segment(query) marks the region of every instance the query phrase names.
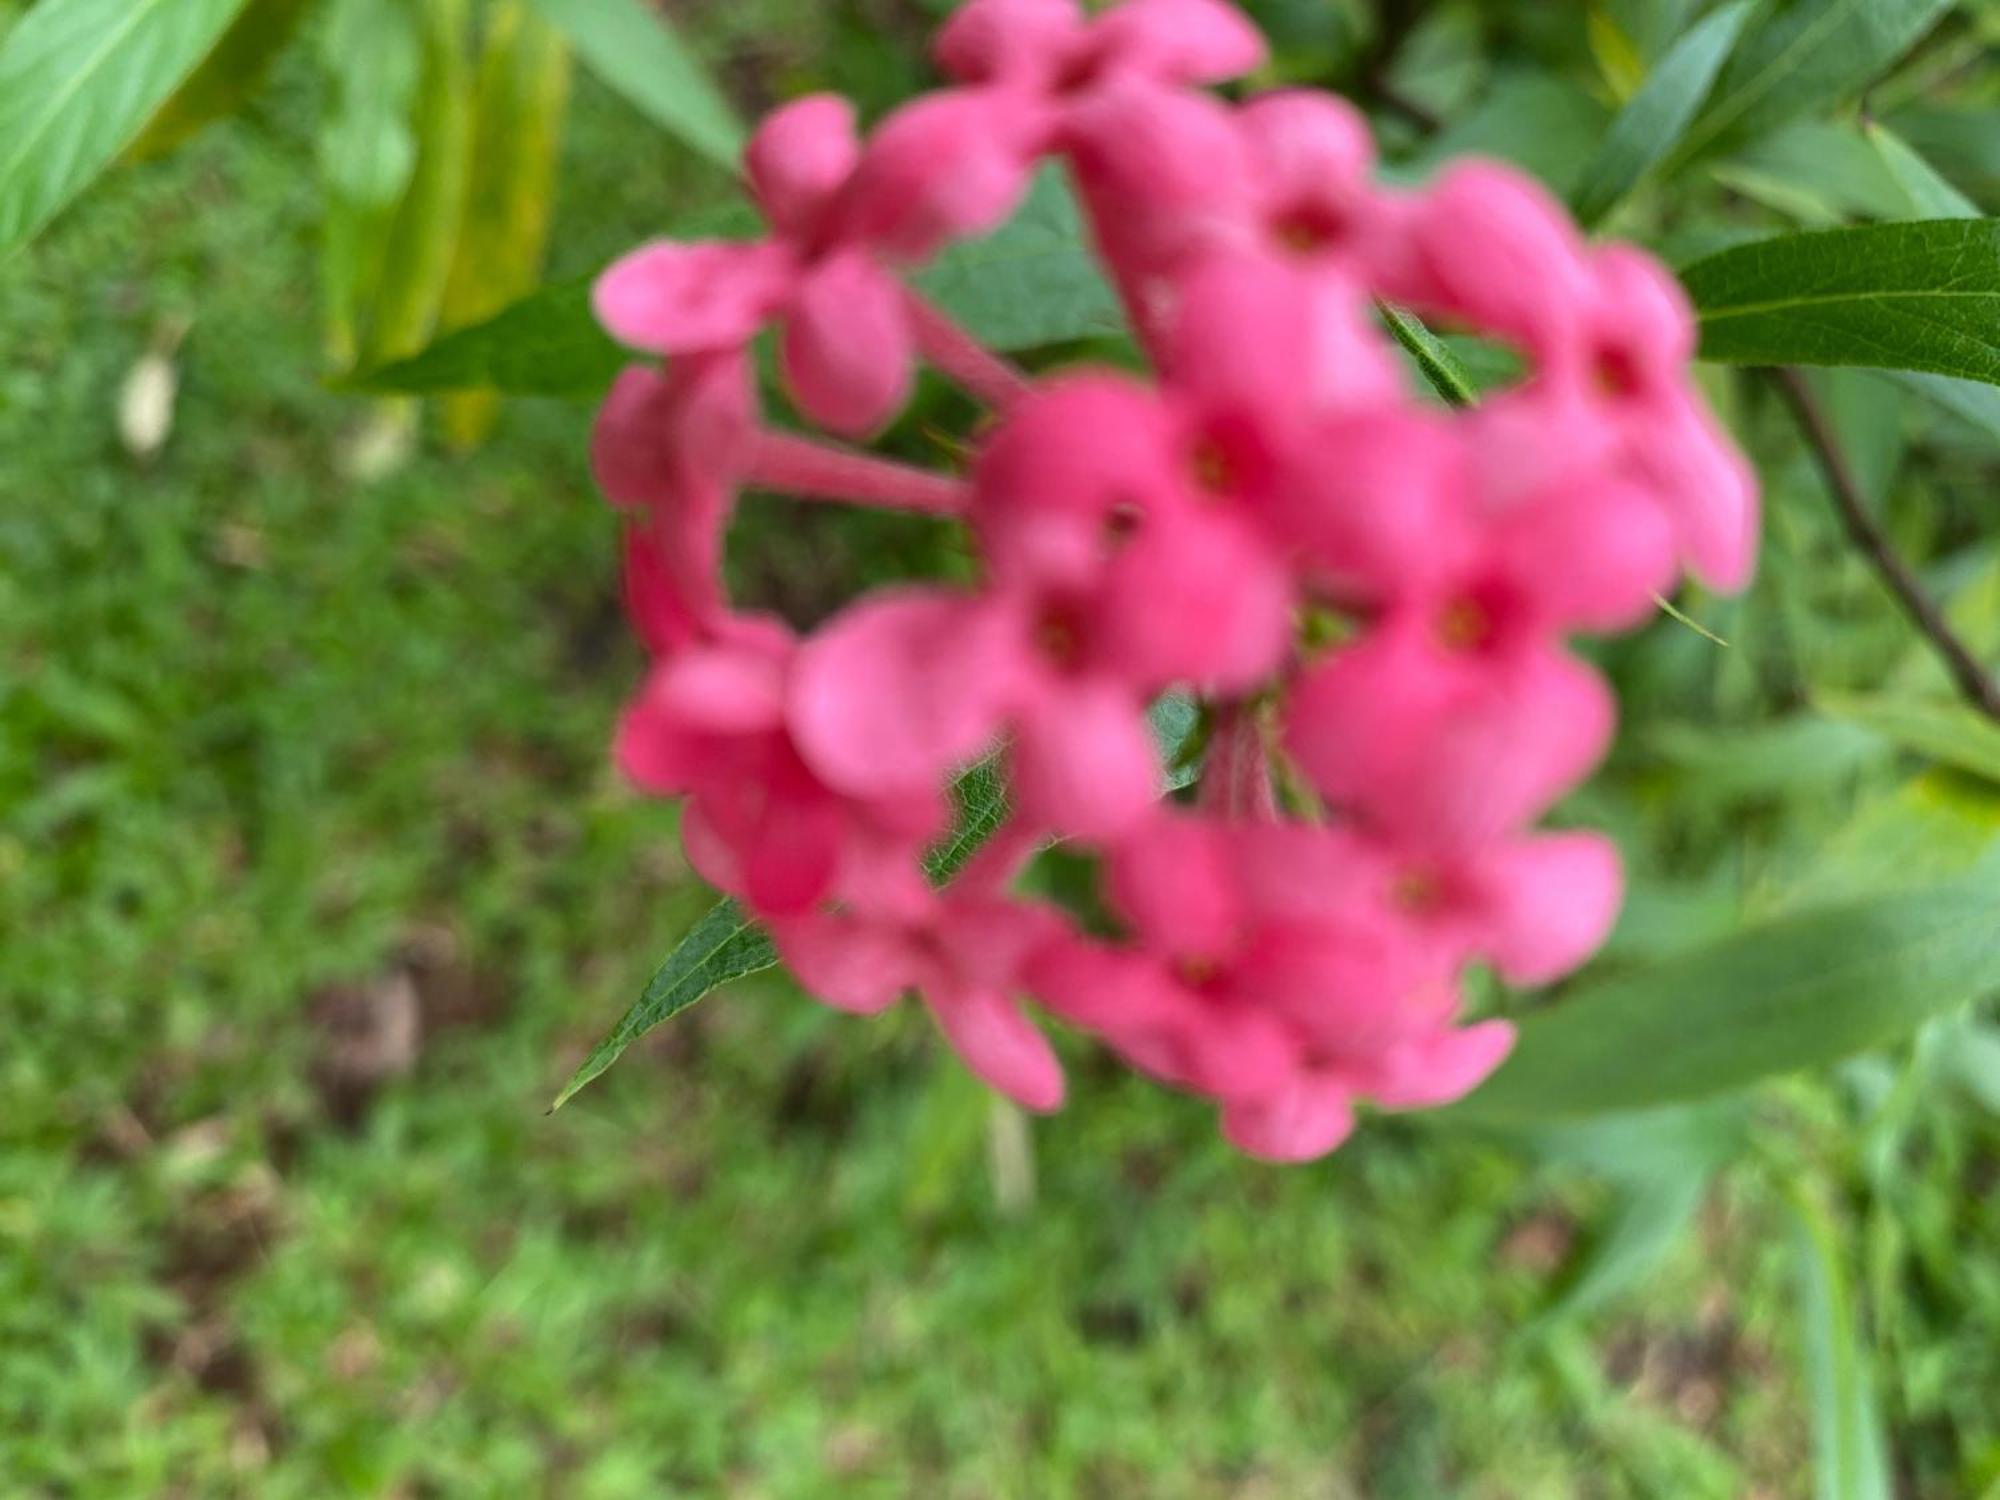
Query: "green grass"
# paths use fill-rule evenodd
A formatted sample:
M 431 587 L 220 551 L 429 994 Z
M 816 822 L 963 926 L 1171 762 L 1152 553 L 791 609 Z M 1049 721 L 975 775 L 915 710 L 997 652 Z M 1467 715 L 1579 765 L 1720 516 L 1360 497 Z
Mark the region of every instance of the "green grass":
M 868 1024 L 830 1016 L 775 981 L 716 999 L 655 1037 L 556 1117 L 545 1104 L 704 900 L 673 853 L 674 812 L 623 790 L 604 757 L 611 722 L 640 665 L 615 614 L 614 525 L 583 472 L 584 411 L 524 405 L 476 457 L 429 452 L 373 485 L 341 477 L 366 409 L 317 384 L 310 153 L 298 81 L 168 163 L 118 175 L 0 275 L 0 1489 L 26 1496 L 552 1496 L 1327 1497 L 1786 1497 L 1807 1493 L 1808 1425 L 1784 1206 L 1769 1166 L 1730 1170 L 1666 1266 L 1582 1325 L 1532 1326 L 1606 1208 L 1601 1184 L 1534 1168 L 1505 1142 L 1380 1121 L 1327 1163 L 1281 1171 L 1222 1148 L 1203 1112 L 1070 1046 L 1073 1104 L 1032 1133 L 1037 1184 L 1027 1207 L 1000 1208 L 988 1164 L 991 1107 L 910 1011 Z M 1838 1189 L 1912 1495 L 1966 1497 L 2000 1473 L 2000 1432 L 1978 1392 L 2000 1389 L 1995 1123 L 1951 1099 L 1909 1096 L 1915 1065 L 1899 1059 L 1759 1101 L 1761 1152 Z M 555 274 L 584 271 L 704 188 L 669 147 L 586 87 L 569 147 Z M 190 315 L 175 434 L 152 464 L 127 459 L 113 435 L 117 385 L 163 320 Z M 775 510 L 753 522 L 752 574 L 812 598 L 839 572 Z M 375 1067 L 414 1010 L 422 1032 L 403 1072 Z

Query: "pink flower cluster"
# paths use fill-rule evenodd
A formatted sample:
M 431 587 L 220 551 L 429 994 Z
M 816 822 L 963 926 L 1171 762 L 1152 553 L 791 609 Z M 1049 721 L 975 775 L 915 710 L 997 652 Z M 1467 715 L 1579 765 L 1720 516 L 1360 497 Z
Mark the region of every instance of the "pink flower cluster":
M 1532 825 L 1599 762 L 1614 728 L 1613 697 L 1564 636 L 1636 626 L 1683 566 L 1719 590 L 1741 586 L 1753 560 L 1753 478 L 1689 387 L 1692 319 L 1673 279 L 1635 249 L 1588 245 L 1539 187 L 1502 166 L 1468 161 L 1417 192 L 1377 184 L 1364 120 L 1336 97 L 1283 90 L 1232 104 L 1201 88 L 1256 68 L 1263 41 L 1224 0 L 1131 0 L 1090 19 L 1070 0 L 970 0 L 941 31 L 935 57 L 957 84 L 902 107 L 862 138 L 844 100 L 808 97 L 775 111 L 748 147 L 745 175 L 770 229 L 757 243 L 653 243 L 612 266 L 595 290 L 600 319 L 623 344 L 667 360 L 625 372 L 602 411 L 593 456 L 604 490 L 631 514 L 628 596 L 654 666 L 619 731 L 619 762 L 643 788 L 685 798 L 684 844 L 694 867 L 765 921 L 802 984 L 831 1005 L 867 1014 L 914 990 L 975 1073 L 1031 1109 L 1058 1105 L 1063 1076 L 1027 1004 L 1098 1037 L 1140 1069 L 1217 1102 L 1228 1138 L 1257 1156 L 1301 1160 L 1333 1149 L 1352 1128 L 1356 1101 L 1402 1110 L 1454 1100 L 1499 1065 L 1513 1038 L 1504 1021 L 1456 1025 L 1468 964 L 1532 985 L 1566 974 L 1601 943 L 1618 907 L 1621 872 L 1608 840 Z M 1068 367 L 1033 380 L 977 344 L 902 279 L 947 243 L 999 226 L 1045 159 L 1064 162 L 1153 376 Z M 720 580 L 722 534 L 745 486 L 961 517 L 982 561 L 976 587 L 902 586 L 864 597 L 803 640 L 777 619 L 732 612 Z M 773 324 L 788 392 L 819 427 L 857 438 L 896 417 L 922 360 L 995 408 L 961 474 L 933 473 L 762 424 L 746 348 Z M 1528 374 L 1471 410 L 1450 412 L 1417 400 L 1375 311 L 1378 297 L 1517 348 Z M 1001 746 L 1013 795 L 1008 822 L 965 869 L 940 888 L 924 879 L 924 857 L 946 833 L 952 777 Z M 1015 889 L 1028 860 L 1056 839 L 1099 857 L 1106 921 L 1092 929 Z M 1197 785 L 1170 798 L 1147 709 L 1170 690 L 1201 700 L 1206 746 Z

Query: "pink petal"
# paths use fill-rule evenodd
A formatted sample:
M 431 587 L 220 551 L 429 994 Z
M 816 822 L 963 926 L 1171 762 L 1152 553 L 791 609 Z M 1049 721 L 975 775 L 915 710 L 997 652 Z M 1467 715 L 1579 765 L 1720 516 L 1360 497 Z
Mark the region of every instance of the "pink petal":
M 1496 567 L 1529 599 L 1542 618 L 1567 627 L 1600 630 L 1626 629 L 1646 619 L 1655 608 L 1655 598 L 1671 587 L 1676 565 L 1675 536 L 1667 515 L 1655 498 L 1633 485 L 1601 476 L 1563 487 L 1497 520 L 1494 542 Z
M 783 723 L 786 659 L 761 650 L 720 646 L 691 647 L 661 664 L 652 690 L 659 704 L 683 722 L 711 735 L 748 734 L 775 729 Z
M 1104 68 L 1140 70 L 1163 82 L 1180 84 L 1221 82 L 1254 71 L 1265 62 L 1269 52 L 1259 31 L 1235 6 L 1223 0 L 1125 0 L 1097 20 L 1092 37 L 1102 55 Z
M 843 187 L 861 157 L 853 104 L 836 94 L 815 94 L 787 103 L 767 115 L 749 142 L 743 162 L 752 192 L 770 223 L 781 233 L 797 239 L 809 239 L 836 193 Z
M 842 210 L 842 233 L 847 242 L 865 244 L 894 260 L 921 263 L 951 241 L 978 236 L 998 227 L 1011 216 L 1027 187 L 1035 153 L 1049 117 L 1030 95 L 1000 89 L 960 89 L 932 93 L 896 110 L 875 130 L 849 188 Z
M 906 936 L 895 926 L 830 915 L 805 915 L 771 923 L 771 932 L 783 960 L 802 986 L 824 1003 L 858 1014 L 874 1014 L 888 1008 L 913 984 L 914 968 Z
M 710 590 L 698 603 L 685 599 L 674 569 L 670 567 L 657 540 L 644 527 L 633 526 L 625 532 L 623 585 L 627 614 L 646 649 L 656 655 L 678 650 L 696 637 L 705 620 L 720 612 L 722 605 L 718 590 Z
M 680 833 L 683 852 L 690 866 L 699 877 L 717 890 L 741 899 L 744 889 L 742 865 L 736 849 L 707 816 L 700 798 L 692 798 L 683 804 Z
M 763 917 L 788 917 L 809 911 L 830 893 L 840 868 L 846 821 L 837 802 L 824 792 L 802 797 L 773 796 L 748 845 L 742 849 L 743 899 L 754 912 Z
M 912 376 L 912 337 L 899 286 L 863 255 L 850 252 L 821 263 L 803 280 L 786 328 L 782 348 L 785 379 L 801 410 L 825 428 L 850 436 L 863 436 L 890 422 L 908 400 Z
M 739 348 L 748 342 L 786 294 L 791 273 L 785 252 L 766 244 L 655 241 L 619 259 L 598 278 L 592 293 L 597 320 L 620 342 L 652 353 L 673 354 Z
M 1083 19 L 1074 0 L 971 0 L 952 13 L 933 38 L 932 53 L 942 71 L 965 83 L 1010 82 L 1034 83 L 1050 80 L 1060 73 L 1083 35 Z
M 1281 207 L 1317 202 L 1334 209 L 1351 200 L 1365 188 L 1375 157 L 1372 135 L 1364 116 L 1343 98 L 1309 89 L 1285 89 L 1255 96 L 1240 110 L 1239 119 L 1254 148 L 1269 201 Z
M 1230 1142 L 1249 1155 L 1277 1162 L 1296 1162 L 1314 1159 L 1333 1151 L 1351 1134 L 1355 1123 L 1351 1097 L 1346 1087 L 1327 1079 L 1302 1077 L 1260 1100 L 1232 1102 L 1223 1110 L 1223 1133 Z
M 1047 1113 L 1061 1106 L 1065 1083 L 1059 1063 L 1045 1036 L 1027 1019 L 1018 1005 L 997 991 L 977 984 L 933 984 L 927 985 L 924 995 L 944 1035 L 974 1074 L 1027 1109 Z
M 1388 288 L 1389 293 L 1458 318 L 1537 352 L 1558 352 L 1574 345 L 1593 291 L 1582 245 L 1564 209 L 1535 181 L 1511 167 L 1471 160 L 1449 169 L 1419 202 L 1409 229 L 1417 277 L 1409 288 Z
M 658 795 L 679 795 L 689 791 L 709 751 L 703 738 L 691 732 L 687 724 L 661 704 L 655 693 L 656 678 L 650 680 L 620 717 L 614 741 L 613 759 L 624 775 L 642 789 Z
M 947 771 L 972 757 L 995 734 L 1018 681 L 1014 618 L 982 600 L 943 592 L 909 588 L 876 593 L 837 616 L 803 644 L 792 677 L 789 721 L 803 757 L 829 784 L 859 796 L 902 792 L 936 783 Z
M 1467 1027 L 1443 1030 L 1426 1039 L 1407 1044 L 1379 1061 L 1366 1091 L 1382 1108 L 1395 1110 L 1431 1108 L 1454 1102 L 1471 1092 L 1500 1066 L 1512 1048 L 1516 1036 L 1513 1025 L 1496 1019 Z
M 1148 83 L 1137 77 L 1122 76 L 1093 91 L 1071 110 L 1065 134 L 1072 166 L 1102 249 L 1120 278 L 1134 284 L 1175 272 L 1201 250 L 1249 242 L 1252 228 L 1247 149 L 1232 114 L 1216 100 Z
M 1109 569 L 1099 604 L 1102 633 L 1097 659 L 1133 681 L 1160 684 L 1186 682 L 1214 692 L 1244 689 L 1262 680 L 1282 661 L 1292 641 L 1294 600 L 1291 576 L 1277 551 L 1239 517 L 1197 510 L 1144 528 Z
M 1673 517 L 1683 550 L 1696 577 L 1721 592 L 1737 592 L 1747 585 L 1754 566 L 1759 520 L 1758 486 L 1755 472 L 1696 395 L 1688 391 L 1666 410 L 1652 414 L 1639 455 L 1641 467 Z
M 1514 985 L 1536 985 L 1550 982 L 1579 966 L 1605 941 L 1615 923 L 1623 890 L 1618 850 L 1608 838 L 1590 833 L 1563 833 L 1509 841 L 1494 847 L 1478 861 L 1478 875 L 1490 909 L 1484 928 L 1485 947 L 1503 978 Z
M 1615 244 L 1599 247 L 1590 258 L 1595 283 L 1599 336 L 1633 352 L 1636 357 L 1664 372 L 1683 367 L 1694 355 L 1696 332 L 1694 312 L 1680 283 L 1655 258 L 1630 245 Z
M 1226 828 L 1191 816 L 1160 811 L 1118 841 L 1105 870 L 1105 889 L 1115 906 L 1147 945 L 1164 954 L 1219 958 L 1235 943 L 1242 918 Z
M 1135 695 L 1115 684 L 1091 682 L 1052 687 L 1019 723 L 1012 758 L 1016 799 L 1024 819 L 1063 834 L 1087 838 L 1111 838 L 1133 827 L 1164 792 L 1162 772 L 1146 718 Z

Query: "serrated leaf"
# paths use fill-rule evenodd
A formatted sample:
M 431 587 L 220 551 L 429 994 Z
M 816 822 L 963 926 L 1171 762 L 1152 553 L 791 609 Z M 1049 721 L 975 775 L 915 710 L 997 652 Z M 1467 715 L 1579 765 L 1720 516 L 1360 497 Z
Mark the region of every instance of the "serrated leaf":
M 2000 384 L 2000 221 L 1956 219 L 1862 226 L 1781 236 L 1722 251 L 1685 269 L 1680 276 L 1700 315 L 1701 357 L 1733 363 L 1843 365 L 1921 371 Z
M 1817 706 L 1831 717 L 1857 725 L 1885 737 L 1893 743 L 1953 768 L 2000 783 L 2000 727 L 1967 705 L 1954 702 L 1829 694 L 1820 696 Z
M 1577 219 L 1587 226 L 1597 224 L 1651 168 L 1670 152 L 1693 118 L 1756 6 L 1756 0 L 1733 0 L 1707 16 L 1673 44 L 1612 123 L 1570 197 Z
M 337 389 L 366 394 L 432 394 L 451 391 L 492 390 L 506 395 L 590 399 L 599 398 L 631 356 L 602 332 L 591 313 L 591 278 L 547 285 L 484 321 L 445 335 L 417 355 L 364 370 L 334 383 Z
M 1418 319 L 1388 303 L 1378 299 L 1376 305 L 1378 313 L 1396 340 L 1437 395 L 1448 407 L 1461 408 L 1469 406 L 1477 400 L 1478 393 L 1470 374 L 1457 356 Z
M 666 20 L 642 0 L 533 0 L 543 16 L 570 40 L 578 56 L 596 75 L 646 115 L 725 170 L 734 171 L 743 141 L 743 130 L 729 104 Z
M 1830 1213 L 1809 1188 L 1793 1192 L 1794 1242 L 1799 1278 L 1807 1392 L 1811 1411 L 1816 1500 L 1891 1500 L 1894 1490 L 1887 1461 L 1883 1422 L 1875 1395 L 1872 1361 L 1861 1332 L 1852 1285 L 1844 1267 L 1839 1235 Z
M 696 1003 L 722 984 L 774 966 L 779 958 L 768 937 L 733 900 L 724 899 L 701 919 L 658 969 L 642 995 L 567 1082 L 550 1109 L 558 1109 L 605 1070 L 641 1035 Z M 1000 753 L 984 758 L 958 777 L 953 786 L 955 813 L 953 832 L 928 855 L 924 866 L 932 883 L 941 885 L 955 875 L 1004 820 L 1008 803 Z M 1200 716 L 1191 701 L 1171 693 L 1157 703 L 1149 716 L 1166 765 L 1173 766 L 1181 759 L 1180 751 L 1194 733 Z
M 913 279 L 915 287 L 981 341 L 1007 352 L 1118 331 L 1124 326 L 1119 303 L 1089 250 L 1080 212 L 1060 172 L 1051 168 L 1038 172 L 1019 210 L 1005 225 L 986 237 L 950 247 Z
M 10 253 L 43 226 L 126 147 L 149 118 L 200 63 L 241 10 L 246 0 L 42 0 L 0 42 L 0 257 Z
M 1909 49 L 1952 0 L 1787 0 L 1773 5 L 1735 49 L 1701 112 L 1672 156 L 1677 163 L 1746 142 L 1798 116 L 1858 92 Z
M 584 1087 L 608 1069 L 638 1037 L 701 1000 L 718 986 L 777 965 L 777 951 L 768 936 L 733 900 L 724 900 L 708 911 L 657 970 L 639 1000 L 578 1067 L 551 1105 L 551 1111 L 559 1109 Z
M 1907 201 L 1907 216 L 1916 219 L 1981 218 L 1980 210 L 1962 193 L 1948 182 L 1921 156 L 1891 130 L 1877 122 L 1868 122 L 1864 131 Z
M 1928 1018 L 2000 987 L 2000 869 L 1990 859 L 1964 879 L 1814 910 L 1749 927 L 1723 941 L 1630 973 L 1579 984 L 1551 1006 L 1522 1020 L 1516 1051 L 1490 1081 L 1453 1111 L 1466 1119 L 1506 1123 L 1602 1113 L 1700 1099 L 1743 1087 L 1765 1077 L 1828 1063 L 1891 1040 Z
M 464 213 L 438 323 L 447 332 L 486 320 L 535 287 L 545 253 L 554 199 L 557 155 L 567 102 L 570 68 L 568 45 L 524 0 L 499 0 L 490 7 L 474 96 L 473 142 Z M 448 394 L 443 413 L 446 435 L 459 448 L 479 442 L 490 426 L 499 398 L 492 390 Z
M 314 0 L 250 0 L 202 63 L 152 117 L 126 154 L 133 160 L 151 159 L 171 152 L 208 125 L 237 112 L 261 86 L 275 60 L 295 34 Z

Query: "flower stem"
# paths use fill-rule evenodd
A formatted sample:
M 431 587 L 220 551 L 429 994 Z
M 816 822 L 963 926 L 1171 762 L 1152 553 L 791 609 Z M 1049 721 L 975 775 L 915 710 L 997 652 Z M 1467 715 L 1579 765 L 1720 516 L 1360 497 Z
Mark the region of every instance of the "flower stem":
M 906 289 L 906 301 L 918 349 L 932 365 L 971 394 L 997 411 L 1006 409 L 1028 389 L 1029 381 L 1021 370 L 990 349 L 917 292 Z
M 966 508 L 967 490 L 961 482 L 945 475 L 784 432 L 766 431 L 756 437 L 745 476 L 752 485 L 802 497 L 839 500 L 932 514 L 958 515 Z

